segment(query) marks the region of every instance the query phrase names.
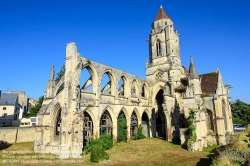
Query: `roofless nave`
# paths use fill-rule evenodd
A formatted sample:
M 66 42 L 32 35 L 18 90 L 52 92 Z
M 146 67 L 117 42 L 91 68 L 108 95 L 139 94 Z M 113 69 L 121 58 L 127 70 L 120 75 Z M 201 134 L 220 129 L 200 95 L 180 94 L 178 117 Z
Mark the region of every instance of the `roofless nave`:
M 189 71 L 181 64 L 179 42 L 179 36 L 177 32 L 174 28 L 173 22 L 161 6 L 152 25 L 152 30 L 149 36 L 149 61 L 146 65 L 146 80 L 137 77 L 133 75 L 111 67 L 92 61 L 81 56 L 77 49 L 76 44 L 72 42 L 66 45 L 66 60 L 65 65 L 66 69 L 65 74 L 56 85 L 54 78 L 54 68 L 51 69 L 50 78 L 44 96 L 44 101 L 38 116 L 38 124 L 40 127 L 36 129 L 35 151 L 43 153 L 52 153 L 59 154 L 61 158 L 74 157 L 80 157 L 84 143 L 88 139 L 93 139 L 105 133 L 110 134 L 115 141 L 117 134 L 117 119 L 120 114 L 124 114 L 126 118 L 127 128 L 127 141 L 137 132 L 138 125 L 142 124 L 145 136 L 156 137 L 162 137 L 169 141 L 180 138 L 183 144 L 185 139 L 182 131 L 188 126 L 186 120 L 189 115 L 189 108 L 196 108 L 195 115 L 195 122 L 197 139 L 193 146 L 193 150 L 200 150 L 204 147 L 211 144 L 228 144 L 228 138 L 233 132 L 228 87 L 223 83 L 221 74 L 218 69 L 213 73 L 198 75 L 191 57 Z M 84 83 L 80 83 L 81 71 L 86 68 L 92 76 Z M 100 87 L 104 73 L 108 75 L 109 81 L 104 88 Z M 64 84 L 64 89 L 57 94 L 58 88 Z

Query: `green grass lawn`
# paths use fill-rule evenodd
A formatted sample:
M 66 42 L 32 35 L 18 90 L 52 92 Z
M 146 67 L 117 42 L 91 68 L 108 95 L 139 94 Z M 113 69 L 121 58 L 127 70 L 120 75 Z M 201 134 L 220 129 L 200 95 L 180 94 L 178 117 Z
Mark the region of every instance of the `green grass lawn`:
M 90 155 L 85 155 L 79 159 L 70 159 L 62 160 L 58 159 L 56 155 L 48 154 L 37 154 L 33 152 L 33 143 L 18 143 L 10 145 L 0 145 L 0 165 L 53 165 L 136 165 L 134 166 L 143 165 L 151 166 L 155 165 L 178 166 L 193 166 L 197 165 L 203 166 L 210 165 L 212 159 L 208 157 L 211 155 L 210 151 L 213 147 L 207 149 L 201 152 L 189 152 L 178 145 L 159 139 L 155 138 L 148 138 L 136 141 L 132 141 L 125 143 L 119 143 L 114 146 L 111 150 L 106 151 L 110 156 L 108 161 L 103 161 L 97 164 L 89 162 Z

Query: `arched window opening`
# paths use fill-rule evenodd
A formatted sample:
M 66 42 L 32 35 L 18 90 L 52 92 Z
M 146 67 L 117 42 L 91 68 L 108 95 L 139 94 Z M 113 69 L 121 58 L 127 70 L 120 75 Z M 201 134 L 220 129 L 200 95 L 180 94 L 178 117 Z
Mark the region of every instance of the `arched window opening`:
M 207 110 L 206 117 L 206 119 L 207 129 L 210 130 L 214 131 L 213 119 L 213 115 L 211 111 L 209 110 Z
M 118 83 L 118 95 L 120 96 L 124 96 L 125 95 L 124 91 L 125 92 L 124 77 L 121 77 Z
M 102 78 L 100 87 L 101 91 L 102 94 L 111 95 L 111 82 L 110 78 L 107 73 L 105 73 Z
M 59 139 L 61 124 L 61 107 L 58 111 L 56 119 L 55 128 L 55 139 Z
M 135 79 L 132 84 L 131 91 L 131 96 L 133 97 L 137 97 L 137 87 Z
M 138 119 L 135 112 L 133 111 L 132 115 L 131 116 L 130 131 L 131 138 L 132 138 L 137 134 L 138 130 Z
M 144 83 L 141 90 L 141 97 L 146 97 L 146 87 Z
M 113 126 L 111 117 L 108 111 L 106 110 L 101 117 L 100 122 L 100 136 L 107 134 L 111 136 L 112 136 L 112 130 Z
M 80 88 L 87 91 L 93 91 L 93 78 L 91 74 L 90 73 L 87 68 L 83 68 L 85 69 L 82 69 L 80 77 Z
M 160 40 L 157 40 L 156 45 L 157 56 L 162 56 L 161 44 Z
M 225 131 L 226 130 L 228 130 L 227 123 L 226 109 L 226 104 L 224 98 L 222 101 L 222 112 L 224 120 Z
M 143 134 L 147 137 L 149 137 L 150 136 L 149 131 L 149 119 L 147 114 L 146 113 L 145 111 L 142 116 L 142 120 Z
M 90 142 L 93 137 L 93 122 L 91 116 L 86 112 L 84 112 L 84 120 L 83 131 L 84 145 L 86 145 Z
M 179 120 L 180 126 L 180 128 L 187 128 L 188 127 L 187 120 L 185 117 L 184 113 L 181 113 L 180 116 Z

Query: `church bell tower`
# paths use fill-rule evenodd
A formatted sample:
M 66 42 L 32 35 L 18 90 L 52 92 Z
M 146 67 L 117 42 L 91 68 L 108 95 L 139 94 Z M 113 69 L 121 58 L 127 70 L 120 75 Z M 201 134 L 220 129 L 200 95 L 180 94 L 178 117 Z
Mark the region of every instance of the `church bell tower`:
M 161 5 L 160 8 L 152 24 L 152 29 L 148 39 L 149 49 L 149 61 L 146 65 L 146 77 L 148 81 L 153 83 L 157 81 L 162 81 L 167 82 L 170 84 L 179 82 L 181 73 L 180 72 L 181 62 L 180 58 L 179 35 L 174 28 L 174 23 L 165 11 Z M 172 88 L 176 86 L 173 84 Z

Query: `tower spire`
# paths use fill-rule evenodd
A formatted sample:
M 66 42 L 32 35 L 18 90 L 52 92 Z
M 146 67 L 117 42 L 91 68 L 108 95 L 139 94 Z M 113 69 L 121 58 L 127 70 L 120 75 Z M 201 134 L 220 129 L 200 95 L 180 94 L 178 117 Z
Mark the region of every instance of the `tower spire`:
M 192 55 L 190 58 L 189 74 L 190 79 L 199 79 L 199 77 L 196 70 L 193 60 Z
M 163 6 L 161 5 L 156 17 L 154 21 L 156 21 L 163 18 L 169 19 L 170 18 L 167 14 L 163 8 Z
M 50 80 L 54 80 L 54 65 L 53 65 L 50 71 Z

